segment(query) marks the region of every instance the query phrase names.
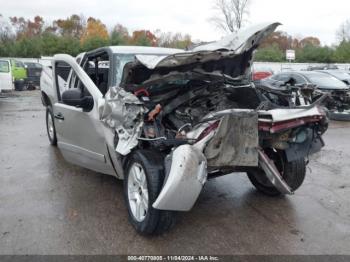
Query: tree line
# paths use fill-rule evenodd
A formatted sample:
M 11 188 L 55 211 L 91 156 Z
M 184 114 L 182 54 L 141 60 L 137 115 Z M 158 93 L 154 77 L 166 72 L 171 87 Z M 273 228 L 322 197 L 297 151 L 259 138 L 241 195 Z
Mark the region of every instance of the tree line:
M 74 14 L 64 19 L 57 19 L 50 23 L 45 22 L 41 16 L 35 16 L 32 20 L 21 17 L 13 17 L 5 18 L 0 15 L 0 57 L 28 57 L 39 58 L 43 56 L 51 56 L 58 53 L 66 53 L 75 56 L 80 53 L 104 46 L 113 45 L 128 45 L 155 46 L 186 49 L 194 44 L 190 35 L 179 33 L 163 32 L 159 30 L 152 32 L 146 29 L 130 32 L 124 25 L 116 24 L 110 31 L 101 20 L 92 17 L 86 18 L 82 15 Z M 296 62 L 338 63 L 350 63 L 350 20 L 342 24 L 337 32 L 338 45 L 328 46 L 322 46 L 319 39 L 313 36 L 301 38 L 291 36 L 285 32 L 278 31 L 271 34 L 260 46 L 255 55 L 255 61 L 274 62 L 286 62 L 285 53 L 287 49 L 296 49 Z M 248 0 L 215 0 L 217 13 L 211 20 L 215 25 L 229 33 L 234 32 L 241 28 L 244 23 Z
M 120 24 L 115 25 L 110 32 L 101 20 L 92 17 L 86 18 L 82 15 L 74 14 L 65 19 L 58 19 L 49 24 L 45 22 L 41 16 L 35 16 L 34 19 L 27 19 L 23 17 L 10 17 L 6 19 L 0 15 L 0 57 L 28 57 L 39 58 L 42 56 L 51 56 L 58 53 L 66 53 L 75 56 L 81 52 L 88 51 L 99 47 L 111 45 L 124 45 L 157 46 L 184 49 L 192 44 L 191 36 L 179 33 L 163 32 L 159 30 L 152 32 L 149 30 L 137 30 L 130 33 L 126 27 Z
M 350 63 L 350 41 L 346 39 L 340 40 L 338 45 L 328 46 L 321 46 L 320 40 L 315 37 L 307 37 L 300 39 L 291 36 L 284 32 L 278 31 L 271 34 L 260 46 L 255 55 L 255 61 L 276 62 L 285 62 L 286 58 L 285 51 L 288 49 L 292 49 L 296 51 L 296 58 L 295 62 L 324 63 Z

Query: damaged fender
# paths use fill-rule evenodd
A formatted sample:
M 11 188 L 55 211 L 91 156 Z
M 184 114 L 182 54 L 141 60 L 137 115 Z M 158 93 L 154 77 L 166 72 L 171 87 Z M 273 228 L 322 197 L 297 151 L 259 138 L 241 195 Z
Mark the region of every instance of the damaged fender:
M 142 117 L 144 112 L 143 103 L 134 95 L 126 91 L 120 87 L 111 87 L 105 97 L 105 103 L 100 103 L 99 108 L 100 119 L 105 125 L 114 130 L 117 135 L 118 140 L 115 151 L 124 156 L 130 153 L 133 148 L 137 146 L 139 137 L 142 131 L 143 123 L 143 119 Z
M 183 145 L 176 148 L 171 154 L 171 166 L 170 171 L 164 186 L 155 202 L 153 204 L 153 208 L 164 210 L 185 211 L 189 211 L 193 206 L 198 197 L 207 178 L 207 164 L 206 159 L 202 152 L 198 150 L 195 146 L 187 145 Z

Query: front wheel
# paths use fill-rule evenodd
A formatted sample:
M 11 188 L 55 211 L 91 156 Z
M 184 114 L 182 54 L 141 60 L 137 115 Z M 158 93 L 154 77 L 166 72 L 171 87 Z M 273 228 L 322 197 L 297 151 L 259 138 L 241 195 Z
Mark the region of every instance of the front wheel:
M 276 166 L 281 173 L 282 177 L 292 190 L 293 191 L 297 190 L 302 184 L 304 180 L 306 172 L 306 164 L 304 158 L 301 158 L 291 162 L 287 162 L 286 158 L 284 156 L 281 152 L 275 152 L 272 154 L 268 153 L 269 157 L 273 160 Z M 282 194 L 281 192 L 276 189 L 266 176 L 265 172 L 261 169 L 258 169 L 247 173 L 249 179 L 256 189 L 266 195 L 273 196 L 278 196 Z
M 56 146 L 57 144 L 57 138 L 56 133 L 54 120 L 54 116 L 53 111 L 51 106 L 48 106 L 46 109 L 46 124 L 47 134 L 51 145 Z
M 129 220 L 138 233 L 147 235 L 156 234 L 160 234 L 170 229 L 170 228 L 174 223 L 174 212 L 155 209 L 152 206 L 159 194 L 163 185 L 164 180 L 163 163 L 163 159 L 159 155 L 152 151 L 138 150 L 131 155 L 128 162 L 124 180 L 124 193 L 129 215 Z

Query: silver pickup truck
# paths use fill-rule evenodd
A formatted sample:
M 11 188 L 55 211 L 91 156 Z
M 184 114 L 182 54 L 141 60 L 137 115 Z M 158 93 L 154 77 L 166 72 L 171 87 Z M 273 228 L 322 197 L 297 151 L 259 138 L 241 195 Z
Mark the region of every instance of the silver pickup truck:
M 326 114 L 317 103 L 305 107 L 283 108 L 272 106 L 268 99 L 247 79 L 255 50 L 264 38 L 276 29 L 278 22 L 255 26 L 226 37 L 219 41 L 195 47 L 189 51 L 162 48 L 122 46 L 100 48 L 80 55 L 76 58 L 66 55 L 55 55 L 52 64 L 52 69 L 44 68 L 41 80 L 42 100 L 46 110 L 47 133 L 51 144 L 58 147 L 67 161 L 124 180 L 124 191 L 130 222 L 140 234 L 158 234 L 167 230 L 174 224 L 175 211 L 189 211 L 196 201 L 204 185 L 208 179 L 236 172 L 246 172 L 253 185 L 261 192 L 269 195 L 292 194 L 303 182 L 305 175 L 306 158 L 321 149 L 324 144 L 321 137 L 327 128 Z

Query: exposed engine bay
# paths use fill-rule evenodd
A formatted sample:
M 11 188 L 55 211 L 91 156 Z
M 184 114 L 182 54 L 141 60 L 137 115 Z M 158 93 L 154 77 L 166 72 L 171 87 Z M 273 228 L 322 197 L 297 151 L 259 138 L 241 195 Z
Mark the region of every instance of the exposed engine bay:
M 182 84 L 170 84 L 159 87 L 160 92 L 155 89 L 155 93 L 151 88 L 148 92 L 149 96 L 142 95 L 139 99 L 144 100 L 145 105 L 148 110 L 147 116 L 145 120 L 144 133 L 147 138 L 166 137 L 167 139 L 157 141 L 157 146 L 164 144 L 164 146 L 173 146 L 193 140 L 192 142 L 198 138 L 187 134 L 197 126 L 203 123 L 203 119 L 210 116 L 210 114 L 228 109 L 247 109 L 256 108 L 259 103 L 254 89 L 248 87 L 234 88 L 227 85 L 221 81 L 212 83 L 199 80 L 192 80 Z

